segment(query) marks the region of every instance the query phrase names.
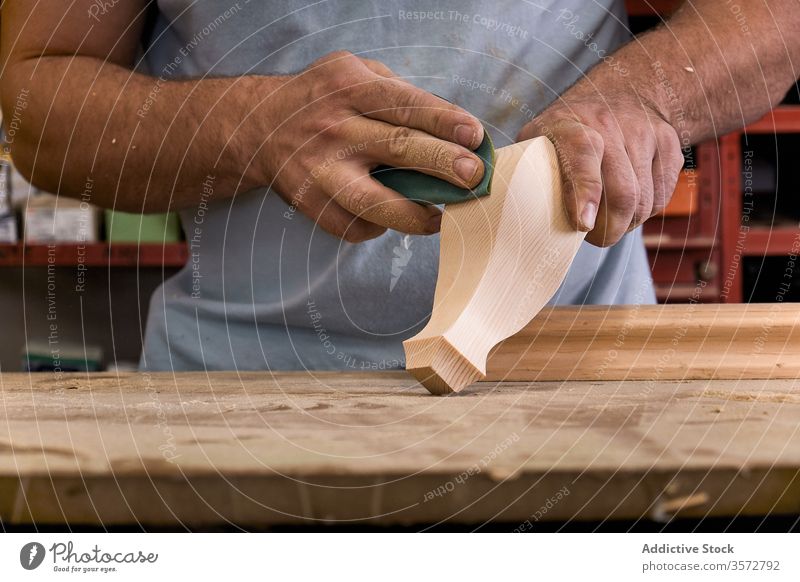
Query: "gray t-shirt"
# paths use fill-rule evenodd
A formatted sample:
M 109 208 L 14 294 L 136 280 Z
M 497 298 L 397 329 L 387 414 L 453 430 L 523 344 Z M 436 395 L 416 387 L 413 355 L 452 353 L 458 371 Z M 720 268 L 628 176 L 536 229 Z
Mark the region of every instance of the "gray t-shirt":
M 151 302 L 142 366 L 159 370 L 216 369 L 386 369 L 405 365 L 401 341 L 421 330 L 430 314 L 437 272 L 439 237 L 406 236 L 392 231 L 366 243 L 350 244 L 326 234 L 300 212 L 293 212 L 278 195 L 263 188 L 227 199 L 216 199 L 211 176 L 199 196 L 198 207 L 181 212 L 191 253 L 187 266 L 155 292 Z M 148 73 L 165 78 L 254 74 L 287 74 L 299 71 L 324 54 L 341 49 L 382 62 L 414 84 L 446 98 L 476 115 L 489 129 L 498 148 L 512 142 L 519 129 L 627 37 L 623 1 L 609 0 L 587 3 L 579 0 L 501 1 L 445 0 L 424 3 L 411 0 L 370 1 L 230 1 L 159 0 L 160 15 L 145 58 Z M 612 248 L 603 250 L 584 243 L 554 302 L 560 304 L 653 303 L 652 280 L 639 230 Z

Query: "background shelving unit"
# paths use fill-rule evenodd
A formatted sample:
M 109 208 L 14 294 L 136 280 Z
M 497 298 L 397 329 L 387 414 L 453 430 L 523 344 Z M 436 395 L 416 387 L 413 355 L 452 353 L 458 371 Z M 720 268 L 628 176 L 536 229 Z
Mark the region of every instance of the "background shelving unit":
M 691 169 L 696 185 L 697 202 L 690 211 L 674 212 L 667 211 L 664 215 L 652 218 L 644 225 L 644 237 L 653 276 L 657 298 L 660 303 L 695 301 L 712 302 L 719 301 L 721 290 L 721 263 L 722 257 L 718 237 L 720 209 L 719 150 L 716 141 L 708 141 L 692 149 Z
M 800 203 L 795 193 L 800 186 L 800 169 L 794 161 L 800 157 L 800 93 L 796 86 L 782 104 L 755 123 L 695 148 L 699 203 L 695 213 L 683 217 L 675 216 L 652 219 L 643 227 L 659 302 L 682 302 L 696 297 L 702 301 L 727 302 L 772 301 L 800 301 L 800 265 L 794 268 L 788 291 L 782 284 L 788 281 L 783 275 L 800 248 Z M 658 24 L 683 2 L 676 0 L 626 0 L 632 30 L 637 33 Z M 745 170 L 750 170 L 761 184 L 761 192 L 745 195 Z M 748 168 L 745 164 L 745 149 L 754 152 Z
M 800 154 L 800 105 L 781 105 L 758 121 L 749 125 L 742 130 L 728 134 L 720 139 L 722 205 L 721 246 L 723 253 L 722 259 L 727 278 L 725 284 L 730 290 L 723 299 L 729 302 L 770 301 L 770 294 L 758 292 L 757 287 L 766 285 L 775 288 L 771 300 L 800 300 L 800 294 L 796 291 L 781 293 L 783 283 L 788 283 L 793 290 L 800 285 L 800 262 L 795 269 L 793 264 L 800 248 L 800 208 L 795 189 L 800 173 L 796 160 Z M 769 261 L 768 257 L 783 258 L 786 265 L 783 269 L 774 261 Z M 745 182 L 746 174 L 753 185 L 747 188 Z M 756 164 L 766 159 L 766 164 L 760 166 Z M 772 270 L 778 271 L 777 280 Z
M 108 243 L 92 243 L 81 245 L 58 243 L 51 246 L 44 244 L 29 245 L 21 243 L 15 244 L 0 244 L 0 267 L 36 267 L 52 265 L 59 267 L 75 266 L 82 264 L 87 267 L 183 267 L 188 257 L 188 250 L 185 242 L 164 244 Z

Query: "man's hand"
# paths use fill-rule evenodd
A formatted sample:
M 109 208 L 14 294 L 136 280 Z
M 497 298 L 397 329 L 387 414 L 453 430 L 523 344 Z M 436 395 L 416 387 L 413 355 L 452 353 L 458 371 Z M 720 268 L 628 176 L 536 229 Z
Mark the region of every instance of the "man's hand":
M 46 190 L 82 199 L 90 182 L 93 204 L 130 212 L 158 212 L 197 207 L 212 177 L 214 201 L 270 185 L 295 208 L 317 221 L 323 229 L 353 242 L 369 239 L 390 228 L 410 233 L 432 233 L 439 230 L 440 210 L 414 203 L 370 178 L 369 171 L 379 165 L 416 168 L 464 187 L 477 185 L 483 176 L 482 161 L 472 152 L 483 140 L 483 129 L 478 120 L 456 106 L 394 77 L 386 66 L 345 53 L 333 53 L 317 61 L 300 74 L 288 76 L 207 77 L 168 81 L 133 71 L 148 1 L 128 0 L 110 6 L 99 27 L 92 18 L 93 0 L 78 0 L 57 11 L 55 0 L 20 0 L 3 5 L 0 98 L 10 111 L 22 94 L 26 104 L 12 147 L 15 163 L 31 182 Z
M 346 52 L 336 52 L 322 58 L 296 76 L 284 78 L 283 84 L 265 101 L 264 112 L 273 131 L 264 137 L 264 148 L 260 157 L 264 176 L 271 180 L 273 188 L 289 203 L 316 221 L 324 230 L 354 243 L 378 236 L 388 228 L 414 234 L 431 234 L 439 230 L 442 213 L 434 206 L 425 206 L 412 202 L 373 179 L 368 172 L 380 165 L 410 168 L 441 178 L 461 187 L 475 187 L 483 177 L 483 163 L 472 151 L 479 146 L 483 138 L 483 129 L 479 121 L 460 108 L 395 77 L 387 67 L 378 62 L 358 58 Z
M 716 0 L 696 0 L 684 3 L 666 23 L 640 36 L 604 59 L 553 105 L 521 130 L 520 140 L 542 135 L 549 137 L 559 153 L 565 185 L 565 207 L 576 228 L 590 232 L 585 239 L 603 247 L 617 242 L 623 234 L 662 209 L 668 203 L 684 160 L 679 148 L 715 137 L 755 120 L 777 105 L 797 78 L 800 59 L 800 15 L 796 0 L 754 0 L 736 5 L 736 10 Z
M 577 229 L 589 232 L 585 240 L 599 246 L 609 246 L 618 242 L 623 235 L 663 209 L 670 200 L 684 161 L 677 132 L 656 111 L 654 107 L 623 91 L 591 95 L 577 86 L 522 129 L 519 140 L 546 135 L 554 144 L 560 159 L 567 214 Z

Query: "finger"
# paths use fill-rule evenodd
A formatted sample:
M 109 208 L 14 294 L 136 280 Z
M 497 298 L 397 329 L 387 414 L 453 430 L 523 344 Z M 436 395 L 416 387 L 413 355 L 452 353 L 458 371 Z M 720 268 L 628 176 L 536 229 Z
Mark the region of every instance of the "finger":
M 379 61 L 365 58 L 361 58 L 361 60 L 368 69 L 374 73 L 383 77 L 392 78 L 397 77 L 392 70 L 387 66 L 383 63 Z
M 634 128 L 628 128 L 625 139 L 626 151 L 635 176 L 636 191 L 636 198 L 633 205 L 634 212 L 627 230 L 631 230 L 637 227 L 651 217 L 653 209 L 654 186 L 652 170 L 656 147 L 655 137 L 650 133 L 650 128 L 634 131 Z
M 355 92 L 352 104 L 359 113 L 368 117 L 398 126 L 407 127 L 423 131 L 438 138 L 459 144 L 471 150 L 476 149 L 483 141 L 484 131 L 480 121 L 466 111 L 440 98 L 399 79 L 393 78 L 389 79 L 376 75 L 375 83 L 366 83 L 361 90 Z
M 656 151 L 652 169 L 654 190 L 653 207 L 653 213 L 657 214 L 663 211 L 671 199 L 685 161 L 680 145 L 680 141 L 675 130 L 671 127 L 667 126 L 657 131 L 657 138 Z
M 357 217 L 375 224 L 410 234 L 432 234 L 439 231 L 441 221 L 441 211 L 435 206 L 417 204 L 379 183 L 355 165 L 349 165 L 324 178 L 326 189 L 335 202 Z
M 604 150 L 603 140 L 599 133 L 575 120 L 562 120 L 546 129 L 529 124 L 528 139 L 546 134 L 554 145 L 558 155 L 561 172 L 562 189 L 566 213 L 571 224 L 578 230 L 588 232 L 594 228 L 602 194 L 602 181 L 601 166 Z
M 382 63 L 382 62 L 370 59 L 361 59 L 369 70 L 374 73 L 383 77 L 395 79 L 412 87 L 415 87 L 406 78 L 399 76 L 392 71 L 389 67 Z
M 374 73 L 383 77 L 395 79 L 408 85 L 413 86 L 406 78 L 399 76 L 383 63 L 376 60 L 361 58 L 361 59 L 369 70 Z
M 368 144 L 366 154 L 375 166 L 385 164 L 393 167 L 411 169 L 443 179 L 461 188 L 473 188 L 479 184 L 484 174 L 484 166 L 482 160 L 471 151 L 454 143 L 435 138 L 424 132 L 369 119 L 359 118 L 350 123 L 347 131 L 351 133 L 347 137 L 349 143 L 360 143 L 362 139 Z
M 598 218 L 594 229 L 587 235 L 586 240 L 598 246 L 609 246 L 615 244 L 626 233 L 634 215 L 638 197 L 636 177 L 626 150 L 620 136 L 607 133 L 604 137 L 604 154 L 601 166 L 603 187 L 603 194 L 598 213 Z
M 329 197 L 320 189 L 316 189 L 307 193 L 302 200 L 297 202 L 297 208 L 328 233 L 352 243 L 362 242 L 379 236 L 385 232 L 386 228 L 358 217 L 345 209 Z

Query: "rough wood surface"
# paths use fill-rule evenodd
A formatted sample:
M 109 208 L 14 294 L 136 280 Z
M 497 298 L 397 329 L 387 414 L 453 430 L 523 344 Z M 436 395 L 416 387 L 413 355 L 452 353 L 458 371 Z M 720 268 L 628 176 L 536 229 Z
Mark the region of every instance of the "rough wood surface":
M 569 225 L 564 208 L 558 159 L 553 146 L 547 138 L 542 137 L 498 149 L 491 195 L 465 203 L 446 206 L 442 220 L 439 271 L 431 319 L 420 333 L 404 342 L 408 370 L 432 393 L 441 394 L 455 392 L 485 376 L 487 355 L 498 343 L 522 329 L 551 298 L 562 281 L 585 235 Z
M 9 374 L 0 375 L 0 519 L 4 524 L 51 523 L 166 526 L 228 524 L 249 528 L 289 523 L 435 524 L 448 521 L 476 524 L 499 520 L 535 531 L 538 520 L 555 520 L 788 513 L 800 513 L 800 388 L 797 381 L 561 382 L 478 384 L 450 398 L 431 398 L 404 372 L 385 373 L 247 373 L 64 376 Z
M 773 303 L 743 305 L 723 304 L 563 307 L 545 309 L 524 329 L 497 348 L 489 358 L 487 380 L 535 381 L 540 380 L 619 380 L 754 379 L 800 378 L 800 304 Z

